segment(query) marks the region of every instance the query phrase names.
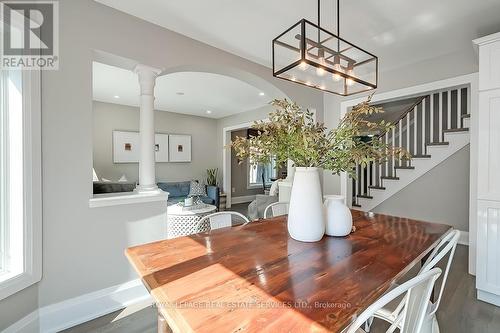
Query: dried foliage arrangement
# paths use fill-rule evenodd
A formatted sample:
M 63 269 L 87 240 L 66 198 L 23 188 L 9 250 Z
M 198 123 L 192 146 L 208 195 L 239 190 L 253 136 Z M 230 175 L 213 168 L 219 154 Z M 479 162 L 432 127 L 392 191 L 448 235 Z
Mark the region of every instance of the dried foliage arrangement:
M 234 149 L 237 156 L 240 160 L 249 159 L 252 164 L 262 164 L 269 163 L 272 156 L 276 159 L 276 165 L 283 165 L 290 158 L 296 167 L 316 167 L 331 171 L 335 174 L 346 172 L 354 177 L 354 169 L 357 164 L 364 166 L 373 161 L 382 161 L 393 156 L 398 159 L 410 159 L 410 155 L 405 149 L 388 145 L 380 139 L 378 135 L 392 129 L 393 124 L 382 121 L 378 123 L 367 121 L 368 115 L 383 112 L 382 108 L 370 106 L 371 96 L 367 100 L 353 107 L 351 111 L 344 116 L 337 128 L 330 131 L 322 124 L 315 122 L 312 113 L 308 110 L 303 111 L 296 103 L 286 100 L 274 100 L 270 103 L 277 109 L 269 115 L 269 121 L 263 121 L 255 122 L 252 128 L 258 131 L 258 136 L 238 137 L 228 146 Z

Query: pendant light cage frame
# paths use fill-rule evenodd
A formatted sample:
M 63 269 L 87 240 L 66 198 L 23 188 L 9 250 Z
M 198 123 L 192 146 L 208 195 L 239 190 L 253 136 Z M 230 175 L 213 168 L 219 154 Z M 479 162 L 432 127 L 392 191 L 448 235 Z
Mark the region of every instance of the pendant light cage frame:
M 302 19 L 272 40 L 272 56 L 273 76 L 282 79 L 297 83 L 313 88 L 343 96 L 347 96 L 376 89 L 378 82 L 378 57 L 347 41 L 335 34 L 305 19 Z

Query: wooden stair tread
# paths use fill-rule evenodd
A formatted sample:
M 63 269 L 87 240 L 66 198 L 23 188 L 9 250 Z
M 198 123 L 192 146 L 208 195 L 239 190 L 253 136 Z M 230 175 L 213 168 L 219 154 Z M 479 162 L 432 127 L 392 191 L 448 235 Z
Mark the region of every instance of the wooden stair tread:
M 394 166 L 394 169 L 415 169 L 415 167 L 413 166 Z
M 431 155 L 419 154 L 421 155 L 412 155 L 412 158 L 431 158 Z
M 449 145 L 449 142 L 430 142 L 425 144 L 427 145 L 425 146 L 442 146 Z
M 373 196 L 371 196 L 364 194 L 365 195 L 358 194 L 357 196 L 358 198 L 373 199 Z
M 467 128 L 459 128 L 457 129 L 449 129 L 443 130 L 443 133 L 454 133 L 463 132 L 467 132 L 470 130 Z
M 385 190 L 386 188 L 382 186 L 375 186 L 371 185 L 367 187 L 370 189 Z
M 464 114 L 460 116 L 462 117 L 460 118 L 470 118 L 470 114 Z
M 394 180 L 399 180 L 399 177 L 386 176 L 382 176 L 381 179 Z
M 352 206 L 355 207 L 361 207 L 361 205 L 356 203 L 352 203 Z

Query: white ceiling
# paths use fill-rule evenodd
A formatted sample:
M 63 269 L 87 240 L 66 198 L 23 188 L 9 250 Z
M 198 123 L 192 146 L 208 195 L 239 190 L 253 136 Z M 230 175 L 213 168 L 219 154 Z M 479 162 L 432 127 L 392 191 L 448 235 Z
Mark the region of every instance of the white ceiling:
M 341 36 L 380 57 L 380 71 L 388 70 L 457 52 L 472 52 L 471 39 L 500 30 L 500 0 L 421 0 L 417 1 L 385 0 L 341 0 Z M 269 66 L 271 58 L 271 40 L 290 26 L 303 17 L 316 22 L 316 0 L 310 0 L 188 0 L 176 1 L 154 0 L 95 0 L 104 4 L 253 61 Z M 322 0 L 322 25 L 333 32 L 334 1 Z
M 268 94 L 244 82 L 234 78 L 217 74 L 197 72 L 179 72 L 157 77 L 155 91 L 155 109 L 159 110 L 213 118 L 217 119 L 230 115 L 255 109 L 266 105 L 271 98 Z M 93 99 L 98 101 L 133 106 L 139 106 L 139 85 L 137 75 L 132 71 L 96 62 L 93 62 Z M 209 115 L 206 110 L 212 111 Z

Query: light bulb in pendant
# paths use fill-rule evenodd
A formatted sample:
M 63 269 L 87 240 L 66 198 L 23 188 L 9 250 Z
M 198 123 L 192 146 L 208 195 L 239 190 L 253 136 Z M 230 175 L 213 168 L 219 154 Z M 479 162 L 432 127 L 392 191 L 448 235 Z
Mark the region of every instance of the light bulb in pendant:
M 303 61 L 299 64 L 299 68 L 304 71 L 310 66 L 304 61 Z
M 323 66 L 325 66 L 324 50 L 323 49 L 319 49 L 318 53 L 318 57 L 319 65 L 322 67 L 317 67 L 316 70 L 316 74 L 319 76 L 323 76 L 325 73 Z
M 334 64 L 333 69 L 338 72 L 341 72 L 342 70 L 342 68 L 340 64 L 340 58 L 338 55 L 334 57 Z M 338 82 L 339 81 L 340 81 L 342 77 L 341 76 L 340 74 L 334 73 L 333 76 L 333 80 Z
M 348 67 L 347 75 L 351 76 L 349 77 L 354 77 L 355 75 L 352 64 L 351 66 L 350 64 Z M 346 80 L 346 85 L 349 86 L 353 86 L 355 82 L 353 79 L 349 78 L 347 79 Z
M 339 81 L 340 81 L 342 77 L 339 74 L 335 73 L 333 75 L 333 80 L 338 82 Z M 339 64 L 335 64 L 337 65 L 334 65 L 333 69 L 339 72 L 342 70 L 340 65 Z

